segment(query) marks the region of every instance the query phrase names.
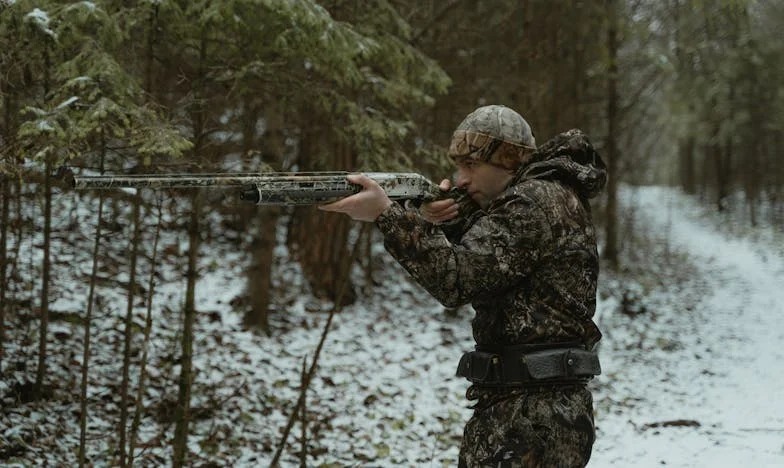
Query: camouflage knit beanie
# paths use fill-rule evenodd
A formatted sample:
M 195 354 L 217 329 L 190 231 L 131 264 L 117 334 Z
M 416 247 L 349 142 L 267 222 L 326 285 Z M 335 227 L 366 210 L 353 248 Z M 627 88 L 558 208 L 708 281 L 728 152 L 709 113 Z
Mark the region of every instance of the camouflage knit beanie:
M 478 108 L 467 116 L 459 125 L 453 134 L 449 150 L 449 156 L 458 161 L 469 159 L 486 162 L 509 169 L 514 170 L 528 162 L 536 149 L 535 139 L 529 125 L 522 116 L 510 108 L 499 105 L 491 105 Z

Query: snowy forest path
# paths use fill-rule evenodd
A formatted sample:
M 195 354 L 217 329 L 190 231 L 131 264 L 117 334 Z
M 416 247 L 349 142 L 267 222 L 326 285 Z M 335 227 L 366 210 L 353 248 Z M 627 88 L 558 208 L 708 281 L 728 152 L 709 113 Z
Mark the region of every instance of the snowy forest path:
M 714 216 L 707 215 L 690 200 L 666 189 L 651 187 L 634 189 L 634 194 L 621 199 L 633 202 L 636 227 L 668 245 L 656 266 L 669 279 L 685 276 L 685 280 L 663 282 L 653 294 L 648 308 L 634 317 L 605 309 L 602 325 L 605 335 L 601 350 L 604 372 L 596 394 L 598 437 L 591 466 L 764 467 L 784 467 L 784 364 L 784 323 L 784 259 L 781 244 L 762 241 L 752 235 L 729 235 Z

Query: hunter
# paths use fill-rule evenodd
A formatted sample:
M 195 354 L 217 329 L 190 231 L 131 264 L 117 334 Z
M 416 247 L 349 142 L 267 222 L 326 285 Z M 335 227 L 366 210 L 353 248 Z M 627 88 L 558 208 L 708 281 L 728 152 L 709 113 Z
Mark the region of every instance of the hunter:
M 505 106 L 493 105 L 477 108 L 456 127 L 448 152 L 456 166 L 455 186 L 465 190 L 475 203 L 475 210 L 465 210 L 451 198 L 428 203 L 416 210 L 391 201 L 380 186 L 364 175 L 351 175 L 348 180 L 364 187 L 359 193 L 321 207 L 326 211 L 342 212 L 360 221 L 374 222 L 383 235 L 386 249 L 422 287 L 448 308 L 470 303 L 475 311 L 472 328 L 476 346 L 460 358 L 456 373 L 470 381 L 466 397 L 473 402 L 473 414 L 465 426 L 459 457 L 460 467 L 583 467 L 589 462 L 595 437 L 592 395 L 586 383 L 601 371 L 595 347 L 602 336 L 594 320 L 599 265 L 596 235 L 588 202 L 603 189 L 607 176 L 605 165 L 585 135 L 577 129 L 564 132 L 537 148 L 531 127 L 520 114 Z M 453 188 L 449 179 L 439 184 L 444 191 Z

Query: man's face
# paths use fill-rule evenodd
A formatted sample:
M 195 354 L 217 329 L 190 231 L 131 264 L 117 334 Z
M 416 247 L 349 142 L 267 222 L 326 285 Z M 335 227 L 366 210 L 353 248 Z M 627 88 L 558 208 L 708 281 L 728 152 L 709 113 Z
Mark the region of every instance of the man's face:
M 455 178 L 455 184 L 459 187 L 464 188 L 468 191 L 472 198 L 482 209 L 486 209 L 492 200 L 499 195 L 506 187 L 513 177 L 513 173 L 505 168 L 495 165 L 467 158 L 457 161 L 457 170 Z

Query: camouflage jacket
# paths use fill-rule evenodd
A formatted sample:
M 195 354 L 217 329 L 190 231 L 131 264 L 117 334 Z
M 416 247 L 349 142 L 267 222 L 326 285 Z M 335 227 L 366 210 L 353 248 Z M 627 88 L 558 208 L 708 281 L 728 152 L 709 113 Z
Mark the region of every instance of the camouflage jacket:
M 598 195 L 607 178 L 604 163 L 583 133 L 578 130 L 570 130 L 541 145 L 531 162 L 520 168 L 507 188 L 484 211 L 478 210 L 445 228 L 425 221 L 418 213 L 394 204 L 377 219 L 376 224 L 384 235 L 385 249 L 439 302 L 450 307 L 471 303 L 476 313 L 472 323 L 475 342 L 481 346 L 499 346 L 528 343 L 581 342 L 590 347 L 602 337 L 592 318 L 595 312 L 597 281 L 599 267 L 595 229 L 592 223 L 588 199 Z

